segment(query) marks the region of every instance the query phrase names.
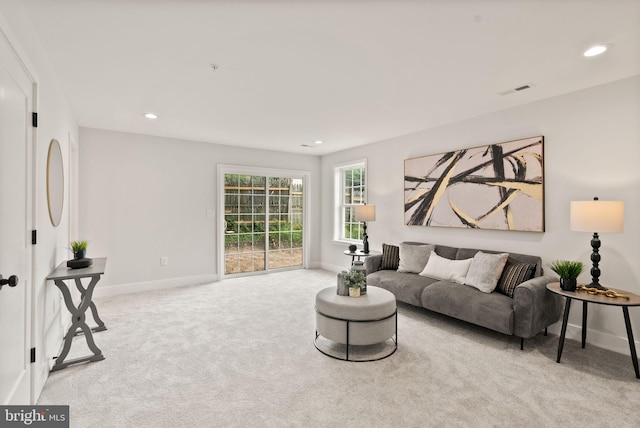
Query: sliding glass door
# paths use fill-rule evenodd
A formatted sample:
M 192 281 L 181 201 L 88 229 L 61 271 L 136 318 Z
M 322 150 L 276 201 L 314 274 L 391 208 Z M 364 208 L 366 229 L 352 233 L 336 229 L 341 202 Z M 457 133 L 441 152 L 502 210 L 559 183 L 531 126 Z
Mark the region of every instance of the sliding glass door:
M 303 266 L 303 211 L 304 199 L 302 178 L 280 177 L 265 175 L 249 175 L 224 173 L 224 275 L 230 275 Z

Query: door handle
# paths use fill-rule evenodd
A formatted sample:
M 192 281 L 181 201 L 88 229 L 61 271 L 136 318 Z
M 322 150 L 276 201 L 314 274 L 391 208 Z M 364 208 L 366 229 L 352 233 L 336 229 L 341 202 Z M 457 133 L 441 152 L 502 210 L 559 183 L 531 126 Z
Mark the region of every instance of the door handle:
M 9 285 L 9 287 L 14 287 L 18 284 L 19 280 L 19 278 L 15 275 L 11 275 L 8 279 L 4 279 L 1 274 L 0 277 L 0 291 L 4 285 Z

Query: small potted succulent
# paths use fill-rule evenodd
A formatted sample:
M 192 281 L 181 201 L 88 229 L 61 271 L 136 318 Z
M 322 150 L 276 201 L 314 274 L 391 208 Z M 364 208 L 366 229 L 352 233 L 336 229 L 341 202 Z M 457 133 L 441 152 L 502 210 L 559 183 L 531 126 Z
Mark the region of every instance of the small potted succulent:
M 86 257 L 86 253 L 88 242 L 85 240 L 78 240 L 80 241 L 75 241 L 71 242 L 71 248 L 74 254 L 74 259 L 79 260 L 79 259 L 83 259 Z
M 576 261 L 557 260 L 550 264 L 549 266 L 554 272 L 560 276 L 560 286 L 562 290 L 569 291 L 575 291 L 577 287 L 577 277 L 582 273 L 584 266 L 582 262 Z
M 344 281 L 345 285 L 349 288 L 349 297 L 360 297 L 360 291 L 362 287 L 366 282 L 366 278 L 364 274 L 360 271 L 355 270 L 351 270 L 344 275 Z

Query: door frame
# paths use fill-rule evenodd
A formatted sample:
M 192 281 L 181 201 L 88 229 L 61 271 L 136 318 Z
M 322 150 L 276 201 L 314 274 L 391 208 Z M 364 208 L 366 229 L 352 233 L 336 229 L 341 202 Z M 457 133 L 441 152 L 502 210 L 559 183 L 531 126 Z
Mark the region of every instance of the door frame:
M 224 189 L 224 178 L 225 174 L 234 174 L 271 177 L 300 178 L 303 180 L 303 258 L 302 269 L 307 268 L 309 259 L 310 213 L 308 189 L 310 188 L 311 172 L 304 170 L 295 170 L 271 168 L 225 164 L 217 164 L 217 196 L 216 207 L 217 219 L 216 223 L 217 259 L 217 265 L 218 279 L 221 280 L 226 276 L 224 270 L 225 257 L 224 250 L 224 238 L 225 234 L 224 215 L 225 200 Z M 254 274 L 259 274 L 268 272 L 268 265 L 264 271 L 255 272 Z

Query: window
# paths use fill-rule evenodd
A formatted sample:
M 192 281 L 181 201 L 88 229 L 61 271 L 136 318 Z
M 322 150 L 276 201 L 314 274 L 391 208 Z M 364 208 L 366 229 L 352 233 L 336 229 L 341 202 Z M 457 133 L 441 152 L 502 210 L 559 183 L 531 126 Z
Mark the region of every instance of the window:
M 335 206 L 336 208 L 334 230 L 334 236 L 335 240 L 361 241 L 363 233 L 362 223 L 355 220 L 355 206 L 366 204 L 366 164 L 365 160 L 334 167 L 335 187 Z
M 278 177 L 227 173 L 224 176 L 224 231 L 225 237 L 224 250 L 224 271 L 226 275 L 302 266 L 303 260 L 303 178 Z
M 217 265 L 221 276 L 234 275 L 248 275 L 275 270 L 305 268 L 309 257 L 309 249 L 306 244 L 309 240 L 309 231 L 306 225 L 310 224 L 310 211 L 308 207 L 307 188 L 311 175 L 309 171 L 265 168 L 218 164 L 217 169 L 217 211 L 219 215 L 217 223 L 218 249 Z

